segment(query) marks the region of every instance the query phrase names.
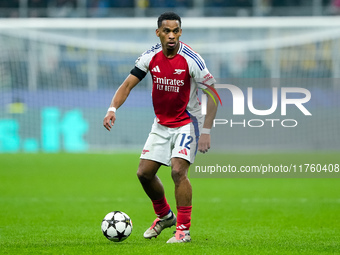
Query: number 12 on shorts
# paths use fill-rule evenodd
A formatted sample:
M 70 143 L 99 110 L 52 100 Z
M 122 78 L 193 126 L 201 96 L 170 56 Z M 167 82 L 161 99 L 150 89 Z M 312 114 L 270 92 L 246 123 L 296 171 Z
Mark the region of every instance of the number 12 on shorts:
M 190 150 L 190 145 L 193 140 L 193 137 L 189 135 L 188 137 L 187 134 L 183 133 L 182 136 L 181 143 L 180 141 L 180 146 L 183 146 L 184 144 L 184 147 Z

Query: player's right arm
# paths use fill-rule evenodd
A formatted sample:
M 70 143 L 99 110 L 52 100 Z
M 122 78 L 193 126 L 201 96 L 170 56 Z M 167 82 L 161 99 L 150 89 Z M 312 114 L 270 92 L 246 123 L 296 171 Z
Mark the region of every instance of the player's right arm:
M 120 86 L 114 95 L 111 102 L 110 107 L 115 107 L 113 108 L 117 109 L 124 103 L 128 96 L 130 92 L 140 81 L 140 79 L 135 76 L 136 75 L 130 74 L 124 81 Z M 104 127 L 109 131 L 110 131 L 116 119 L 116 115 L 114 111 L 107 111 L 107 112 L 104 118 L 103 123 Z
M 116 119 L 115 109 L 117 109 L 124 103 L 128 96 L 130 92 L 146 75 L 148 71 L 149 63 L 151 59 L 155 52 L 155 49 L 159 49 L 161 46 L 155 45 L 152 49 L 145 52 L 137 59 L 135 63 L 135 67 L 131 70 L 130 74 L 121 85 L 116 92 L 111 101 L 110 108 L 113 107 L 114 111 L 108 111 L 104 119 L 103 124 L 106 129 L 110 131 Z

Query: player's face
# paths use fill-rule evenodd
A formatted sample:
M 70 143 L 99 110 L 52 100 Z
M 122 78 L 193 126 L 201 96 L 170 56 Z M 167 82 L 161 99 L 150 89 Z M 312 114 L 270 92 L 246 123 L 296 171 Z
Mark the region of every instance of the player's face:
M 182 33 L 182 29 L 180 27 L 179 21 L 175 20 L 163 20 L 162 25 L 161 27 L 156 30 L 156 34 L 160 39 L 163 49 L 165 49 L 170 52 L 177 51 L 179 47 L 179 39 Z

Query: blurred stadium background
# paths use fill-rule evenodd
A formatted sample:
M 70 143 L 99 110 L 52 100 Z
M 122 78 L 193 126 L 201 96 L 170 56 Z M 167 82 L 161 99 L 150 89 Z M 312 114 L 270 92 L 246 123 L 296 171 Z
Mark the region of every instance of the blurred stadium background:
M 102 18 L 107 17 L 118 17 L 157 16 L 166 9 L 170 9 L 174 10 L 183 16 L 306 16 L 337 15 L 340 11 L 340 2 L 337 0 L 176 0 L 172 1 L 160 0 L 2 0 L 0 3 L 0 16 L 6 18 L 48 17 L 51 18 L 70 17 L 74 18 L 85 17 L 98 17 Z
M 134 90 L 123 107 L 117 112 L 118 119 L 112 133 L 107 132 L 102 126 L 102 121 L 114 93 L 131 69 L 139 55 L 159 40 L 155 35 L 157 16 L 167 10 L 177 11 L 183 18 L 183 33 L 182 40 L 203 56 L 210 70 L 219 81 L 256 89 L 256 107 L 267 109 L 270 105 L 272 86 L 295 86 L 307 88 L 313 95 L 308 107 L 314 116 L 301 119 L 301 125 L 293 129 L 264 127 L 260 129 L 248 128 L 224 129 L 226 141 L 220 139 L 224 133 L 214 137 L 233 150 L 279 151 L 296 149 L 303 150 L 340 150 L 340 113 L 339 109 L 340 83 L 340 19 L 337 15 L 340 11 L 340 1 L 334 0 L 221 0 L 178 0 L 174 1 L 136 0 L 13 0 L 0 2 L 0 152 L 98 152 L 116 150 L 141 150 L 151 126 L 153 115 L 151 100 L 151 81 L 149 76 Z M 301 112 L 286 117 L 300 120 Z M 224 100 L 226 109 L 232 104 L 228 98 Z M 219 117 L 226 118 L 222 110 Z M 252 118 L 249 114 L 243 118 Z

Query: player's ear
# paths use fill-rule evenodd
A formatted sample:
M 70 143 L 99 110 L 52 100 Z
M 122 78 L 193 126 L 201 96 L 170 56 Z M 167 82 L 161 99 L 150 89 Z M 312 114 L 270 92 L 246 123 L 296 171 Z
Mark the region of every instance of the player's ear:
M 158 38 L 160 33 L 159 29 L 156 29 L 156 34 Z

